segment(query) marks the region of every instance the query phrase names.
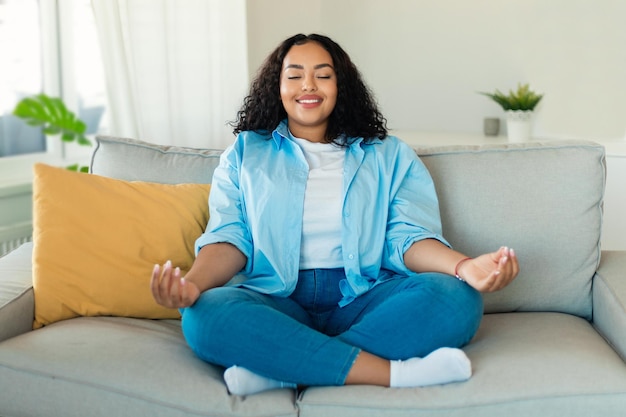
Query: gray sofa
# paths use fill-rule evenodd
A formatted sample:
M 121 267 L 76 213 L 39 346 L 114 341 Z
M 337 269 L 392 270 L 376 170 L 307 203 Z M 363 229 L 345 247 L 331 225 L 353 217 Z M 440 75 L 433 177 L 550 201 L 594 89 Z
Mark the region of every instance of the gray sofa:
M 589 142 L 553 142 L 502 145 L 426 148 L 416 150 L 429 169 L 438 187 L 445 235 L 456 248 L 473 256 L 496 248 L 505 243 L 518 253 L 522 271 L 514 283 L 501 292 L 485 295 L 485 316 L 478 333 L 465 350 L 473 363 L 473 376 L 468 382 L 414 389 L 393 389 L 370 386 L 312 387 L 302 391 L 276 390 L 245 397 L 230 396 L 222 380 L 222 369 L 198 360 L 184 342 L 178 320 L 150 320 L 121 317 L 83 317 L 60 321 L 33 331 L 33 298 L 31 264 L 32 244 L 28 243 L 0 259 L 0 415 L 6 417 L 29 416 L 169 416 L 498 416 L 624 416 L 626 410 L 626 252 L 601 252 L 600 239 L 605 173 L 604 148 Z M 92 173 L 128 180 L 159 182 L 209 182 L 220 152 L 165 147 L 128 139 L 99 137 L 92 161 Z

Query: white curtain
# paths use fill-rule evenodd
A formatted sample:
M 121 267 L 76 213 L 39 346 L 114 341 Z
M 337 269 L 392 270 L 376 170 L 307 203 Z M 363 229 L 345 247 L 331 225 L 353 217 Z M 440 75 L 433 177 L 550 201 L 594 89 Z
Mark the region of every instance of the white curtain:
M 226 124 L 234 119 L 248 88 L 246 14 L 246 0 L 92 0 L 104 62 L 109 102 L 110 134 L 139 139 L 155 143 L 204 148 L 224 148 L 233 142 L 232 128 Z

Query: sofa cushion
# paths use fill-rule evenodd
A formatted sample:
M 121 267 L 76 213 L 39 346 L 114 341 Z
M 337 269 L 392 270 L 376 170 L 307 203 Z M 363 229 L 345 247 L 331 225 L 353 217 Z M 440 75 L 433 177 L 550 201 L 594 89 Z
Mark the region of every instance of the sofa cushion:
M 0 343 L 0 414 L 8 416 L 64 416 L 120 417 L 143 416 L 160 417 L 209 416 L 223 417 L 234 416 L 296 416 L 295 390 L 277 390 L 254 396 L 236 397 L 229 395 L 222 376 L 223 369 L 199 360 L 185 343 L 178 320 L 148 320 L 113 317 L 83 317 L 56 323 Z
M 213 171 L 218 164 L 222 150 L 202 149 L 158 145 L 138 140 L 108 136 L 96 136 L 96 147 L 92 155 L 90 171 L 95 174 L 126 180 L 136 180 L 171 184 L 184 183 L 211 183 Z
M 396 417 L 430 416 L 437 415 L 449 417 L 554 416 L 582 417 L 595 416 L 623 416 L 626 397 L 626 369 L 622 360 L 586 320 L 570 315 L 558 313 L 510 313 L 486 315 L 474 340 L 464 349 L 472 362 L 473 376 L 466 382 L 420 388 L 393 389 L 370 386 L 321 387 L 307 389 L 299 398 L 300 417 L 322 416 L 362 417 L 388 415 Z
M 418 149 L 418 153 L 434 179 L 439 197 L 444 235 L 455 248 L 471 256 L 493 251 L 504 245 L 514 248 L 519 259 L 521 271 L 515 281 L 502 291 L 485 295 L 485 312 L 536 311 L 559 311 L 574 314 L 590 319 L 592 310 L 591 293 L 592 278 L 600 260 L 600 239 L 605 178 L 604 148 L 594 143 L 577 141 L 553 141 L 555 142 L 475 146 L 458 146 Z
M 593 323 L 595 327 L 620 355 L 626 361 L 626 251 L 603 251 L 601 262 L 593 283 Z
M 34 316 L 34 297 L 32 287 L 32 242 L 28 242 L 0 258 L 0 341 L 4 340 L 31 330 Z
M 149 287 L 150 276 L 153 266 L 169 260 L 186 272 L 194 261 L 194 241 L 204 231 L 208 218 L 208 197 L 210 184 L 181 184 L 175 185 L 117 180 L 96 175 L 73 172 L 37 163 L 34 170 L 33 282 L 35 299 L 35 327 L 78 316 L 103 315 L 155 318 L 168 318 L 179 317 L 178 310 L 161 307 L 153 300 Z

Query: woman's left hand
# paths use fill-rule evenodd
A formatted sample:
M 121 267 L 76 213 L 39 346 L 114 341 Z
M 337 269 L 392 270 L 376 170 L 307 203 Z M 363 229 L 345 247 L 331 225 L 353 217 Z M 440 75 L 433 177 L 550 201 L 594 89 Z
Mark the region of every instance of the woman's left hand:
M 481 292 L 492 292 L 497 291 L 507 286 L 517 275 L 519 271 L 519 264 L 514 250 L 506 247 L 501 247 L 498 251 L 482 255 L 465 261 L 459 266 L 458 273 L 459 277 L 466 281 L 469 285 Z

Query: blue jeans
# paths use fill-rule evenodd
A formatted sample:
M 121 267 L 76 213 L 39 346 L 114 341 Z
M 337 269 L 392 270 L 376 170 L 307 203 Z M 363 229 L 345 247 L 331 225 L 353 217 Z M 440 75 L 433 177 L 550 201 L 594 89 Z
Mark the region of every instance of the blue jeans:
M 361 350 L 392 360 L 424 356 L 440 347 L 461 347 L 469 342 L 478 328 L 483 314 L 483 307 L 481 295 L 467 284 L 448 275 L 436 273 L 422 273 L 382 282 L 343 308 L 337 305 L 342 296 L 338 283 L 345 277 L 342 269 L 301 271 L 297 287 L 289 297 L 285 298 L 261 294 L 248 289 L 233 287 L 221 287 L 205 291 L 194 305 L 182 310 L 182 329 L 188 344 L 199 357 L 208 362 L 226 367 L 236 365 L 244 367 L 260 375 L 283 381 L 306 385 L 342 385 L 356 358 Z

